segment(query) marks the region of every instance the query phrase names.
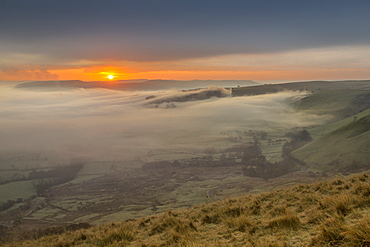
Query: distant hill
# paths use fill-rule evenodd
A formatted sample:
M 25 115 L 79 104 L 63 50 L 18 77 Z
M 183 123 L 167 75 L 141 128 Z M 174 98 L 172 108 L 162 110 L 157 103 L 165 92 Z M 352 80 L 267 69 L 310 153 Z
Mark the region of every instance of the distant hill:
M 126 83 L 122 80 L 121 82 L 125 83 L 125 87 L 130 90 L 159 90 L 174 89 L 181 90 L 197 88 L 205 88 L 210 86 L 225 87 L 249 86 L 252 85 L 260 85 L 254 81 L 248 80 L 191 80 L 187 81 L 175 80 L 149 80 L 139 83 Z
M 182 102 L 201 100 L 210 99 L 208 98 L 216 97 L 218 98 L 230 96 L 230 91 L 224 88 L 215 87 L 212 87 L 204 89 L 188 90 L 184 90 L 180 92 L 173 94 L 169 95 L 171 96 L 158 97 L 154 95 L 146 97 L 147 103 L 148 104 L 153 104 L 157 106 L 158 108 L 158 105 L 163 103 Z M 171 105 L 174 107 L 176 106 L 174 104 L 170 104 L 169 106 L 171 107 Z
M 208 86 L 227 87 L 247 86 L 252 85 L 257 85 L 258 83 L 248 80 L 191 80 L 187 81 L 169 80 L 146 80 L 132 80 L 110 81 L 100 81 L 86 82 L 77 80 L 61 81 L 39 81 L 29 82 L 23 83 L 16 85 L 16 88 L 32 90 L 67 90 L 75 88 L 103 88 L 119 90 L 130 91 L 143 90 L 150 91 L 174 89 L 180 90 L 187 89 L 200 88 L 204 88 Z
M 297 91 L 304 91 L 315 92 L 335 90 L 370 90 L 370 80 L 357 80 L 355 81 L 315 81 L 299 82 L 295 82 L 276 84 L 267 84 L 250 87 L 241 87 L 233 89 L 233 95 L 235 96 L 254 95 L 274 93 L 284 91 L 290 90 Z
M 77 80 L 70 80 L 66 81 L 41 81 L 27 82 L 16 85 L 15 88 L 24 89 L 38 89 L 38 90 L 42 89 L 46 90 L 46 89 L 50 90 L 65 89 L 73 88 L 86 87 L 92 87 L 96 84 L 89 84 L 85 82 Z
M 368 173 L 347 178 L 339 178 L 310 185 L 296 185 L 289 189 L 280 189 L 265 193 L 244 196 L 206 205 L 200 205 L 186 210 L 170 211 L 157 215 L 121 222 L 117 222 L 82 230 L 70 231 L 60 235 L 58 229 L 51 228 L 42 232 L 27 232 L 28 236 L 39 236 L 51 234 L 58 234 L 37 239 L 7 244 L 3 246 L 106 246 L 110 247 L 119 246 L 247 246 L 370 246 L 370 179 Z

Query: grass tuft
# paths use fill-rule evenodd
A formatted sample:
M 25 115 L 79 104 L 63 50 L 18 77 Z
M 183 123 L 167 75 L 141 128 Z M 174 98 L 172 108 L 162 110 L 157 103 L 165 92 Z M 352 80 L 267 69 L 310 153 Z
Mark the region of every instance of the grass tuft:
M 351 227 L 348 227 L 347 230 L 344 235 L 345 235 L 345 239 L 347 244 L 347 246 L 370 246 L 370 218 L 366 218 L 358 223 Z
M 298 229 L 301 225 L 301 223 L 298 217 L 297 216 L 290 213 L 279 217 L 272 220 L 268 223 L 268 228 L 277 228 L 294 229 Z
M 337 217 L 333 218 L 331 218 L 327 220 L 320 225 L 319 232 L 318 236 L 316 238 L 312 239 L 312 245 L 315 246 L 339 246 L 342 242 L 344 239 L 344 234 L 346 230 L 344 224 L 343 218 Z

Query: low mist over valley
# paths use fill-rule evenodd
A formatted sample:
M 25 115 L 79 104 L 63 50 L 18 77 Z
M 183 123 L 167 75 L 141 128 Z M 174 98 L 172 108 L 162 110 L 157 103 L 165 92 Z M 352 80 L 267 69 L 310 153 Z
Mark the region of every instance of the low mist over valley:
M 146 152 L 156 149 L 170 149 L 187 152 L 186 149 L 202 149 L 214 146 L 203 142 L 226 139 L 234 131 L 258 131 L 265 130 L 282 131 L 297 127 L 304 127 L 316 125 L 326 122 L 332 117 L 328 115 L 318 115 L 300 112 L 294 109 L 292 103 L 308 95 L 309 91 L 285 91 L 273 94 L 239 97 L 232 97 L 232 90 L 218 87 L 186 91 L 169 90 L 165 91 L 124 91 L 101 88 L 88 89 L 81 87 L 69 88 L 61 91 L 57 89 L 45 91 L 40 91 L 32 87 L 28 88 L 8 87 L 3 86 L 1 92 L 1 118 L 0 123 L 1 129 L 5 130 L 2 134 L 3 154 L 9 153 L 26 152 L 47 156 L 53 155 L 66 160 L 77 158 L 102 161 L 131 160 L 137 157 L 145 156 Z M 59 82 L 63 90 L 63 82 Z

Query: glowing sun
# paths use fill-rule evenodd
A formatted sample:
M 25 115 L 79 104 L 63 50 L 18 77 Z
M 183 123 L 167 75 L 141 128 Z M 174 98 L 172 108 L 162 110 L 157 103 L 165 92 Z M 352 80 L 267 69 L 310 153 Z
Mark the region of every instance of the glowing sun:
M 111 75 L 108 75 L 107 78 L 111 80 L 114 79 L 115 76 Z

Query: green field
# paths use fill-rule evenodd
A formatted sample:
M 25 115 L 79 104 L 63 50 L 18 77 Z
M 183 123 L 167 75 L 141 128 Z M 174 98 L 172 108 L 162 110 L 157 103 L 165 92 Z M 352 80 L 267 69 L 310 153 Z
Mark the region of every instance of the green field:
M 25 199 L 29 199 L 31 196 L 36 195 L 36 190 L 33 185 L 33 181 L 17 181 L 19 182 L 14 182 L 2 185 L 0 185 L 0 202 L 4 202 L 8 200 L 16 200 L 19 198 Z

